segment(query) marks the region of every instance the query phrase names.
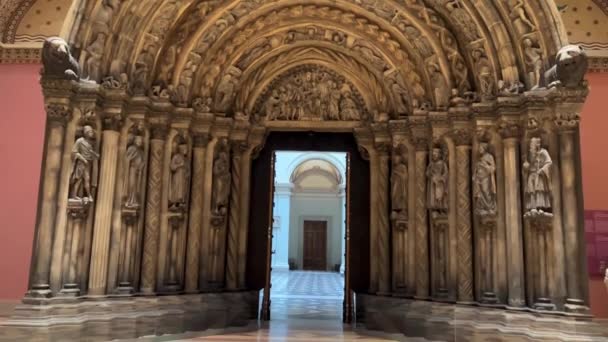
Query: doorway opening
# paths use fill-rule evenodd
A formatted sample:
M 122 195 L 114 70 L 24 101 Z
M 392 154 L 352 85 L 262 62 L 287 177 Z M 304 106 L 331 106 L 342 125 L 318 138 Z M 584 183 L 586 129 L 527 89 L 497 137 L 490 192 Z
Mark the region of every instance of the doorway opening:
M 360 153 L 353 134 L 343 133 L 288 132 L 271 132 L 267 138 L 265 146 L 252 164 L 251 203 L 247 266 L 247 284 L 249 288 L 263 290 L 260 312 L 260 319 L 317 319 L 351 322 L 354 313 L 353 298 L 355 293 L 367 293 L 369 286 L 369 255 L 370 189 L 369 164 Z
M 342 319 L 344 291 L 346 212 L 346 178 L 347 152 L 275 151 L 275 158 L 271 266 L 270 293 L 271 309 L 274 319 L 307 319 L 338 320 Z

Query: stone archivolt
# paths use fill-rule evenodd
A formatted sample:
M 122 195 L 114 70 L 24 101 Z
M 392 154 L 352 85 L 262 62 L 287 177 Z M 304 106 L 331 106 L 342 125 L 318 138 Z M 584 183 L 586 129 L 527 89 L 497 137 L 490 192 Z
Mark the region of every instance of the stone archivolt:
M 104 1 L 86 3 L 84 17 L 71 42 L 84 69 L 78 74 L 66 44 L 47 44 L 44 61 L 43 90 L 50 120 L 37 236 L 31 283 L 26 301 L 47 303 L 47 298 L 140 293 L 151 295 L 244 290 L 247 260 L 252 161 L 263 147 L 265 134 L 274 130 L 352 132 L 370 167 L 370 265 L 369 292 L 443 301 L 586 313 L 588 303 L 581 233 L 578 229 L 580 197 L 576 132 L 580 110 L 587 93 L 583 80 L 585 55 L 557 54 L 564 42 L 555 23 L 556 12 L 543 1 L 472 1 L 466 0 L 370 1 L 285 0 L 267 1 Z M 87 118 L 97 123 L 86 130 L 99 158 L 90 159 L 96 170 L 76 179 L 91 188 L 83 215 L 72 215 L 75 201 L 70 195 L 73 143 Z M 522 197 L 541 190 L 544 205 L 525 205 Z M 550 155 L 554 165 L 528 165 Z M 84 248 L 86 259 L 80 262 L 74 251 Z M 532 158 L 521 154 L 533 141 Z M 563 236 L 577 243 L 565 246 Z M 533 261 L 528 251 L 539 251 Z M 475 129 L 485 132 L 473 138 Z M 559 65 L 578 66 L 566 70 Z M 570 46 L 560 52 L 577 50 Z
M 355 3 L 344 1 L 297 3 L 286 1 L 234 1 L 220 5 L 218 1 L 202 2 L 193 1 L 130 3 L 89 6 L 92 18 L 82 23 L 75 45 L 82 48 L 81 63 L 87 60 L 87 47 L 93 43 L 97 31 L 112 27 L 119 35 L 106 39 L 106 48 L 101 65 L 106 74 L 125 72 L 132 75 L 138 67 L 137 61 L 142 53 L 152 55 L 149 66 L 139 66 L 139 72 L 144 71 L 147 89 L 157 81 L 176 91 L 181 85 L 188 104 L 193 96 L 213 96 L 222 78 L 230 68 L 236 67 L 247 73 L 245 66 L 299 40 L 325 40 L 349 50 L 380 70 L 387 68 L 396 70 L 413 99 L 408 111 L 429 100 L 437 105 L 428 69 L 429 63 L 437 64 L 448 88 L 458 88 L 461 93 L 469 90 L 479 83 L 474 71 L 476 54 L 487 59 L 493 83 L 503 80 L 509 84 L 528 77 L 525 60 L 514 56 L 510 51 L 522 51 L 518 56 L 523 57 L 523 44 L 507 37 L 530 37 L 547 51 L 545 57 L 554 55 L 559 45 L 548 46 L 554 39 L 537 29 L 538 25 L 518 26 L 518 22 L 536 22 L 535 11 L 542 14 L 544 5 L 530 2 L 511 11 L 509 2 L 474 4 L 468 1 L 416 1 L 400 3 L 387 1 L 380 4 L 370 1 Z M 499 49 L 494 43 L 487 27 L 491 27 L 496 36 L 502 37 Z M 517 15 L 518 21 L 503 21 L 501 15 Z M 401 108 L 394 104 L 384 111 L 390 112 Z M 101 20 L 109 21 L 106 26 L 98 24 Z

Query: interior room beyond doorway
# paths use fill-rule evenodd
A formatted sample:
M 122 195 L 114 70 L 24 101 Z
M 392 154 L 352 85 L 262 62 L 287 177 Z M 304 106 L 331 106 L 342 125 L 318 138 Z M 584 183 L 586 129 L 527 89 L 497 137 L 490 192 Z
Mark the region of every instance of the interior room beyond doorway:
M 346 152 L 311 152 L 277 151 L 275 167 L 275 190 L 274 194 L 271 289 L 272 319 L 310 319 L 341 320 L 344 295 L 344 260 L 346 161 Z

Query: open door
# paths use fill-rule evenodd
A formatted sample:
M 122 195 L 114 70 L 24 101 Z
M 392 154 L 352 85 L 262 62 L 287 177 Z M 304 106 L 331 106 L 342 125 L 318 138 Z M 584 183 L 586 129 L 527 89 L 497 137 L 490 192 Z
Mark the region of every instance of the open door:
M 251 206 L 249 221 L 246 280 L 248 290 L 264 290 L 260 314 L 261 319 L 268 320 L 271 314 L 270 308 L 272 242 L 272 229 L 275 164 L 276 159 L 275 151 L 286 150 L 295 151 L 347 152 L 347 165 L 345 245 L 345 271 L 343 309 L 343 322 L 348 323 L 352 322 L 354 306 L 354 293 L 367 293 L 369 288 L 370 240 L 369 230 L 370 216 L 370 171 L 369 162 L 363 158 L 353 135 L 345 133 L 295 132 L 271 132 L 267 138 L 265 146 L 257 157 L 252 161 Z
M 270 320 L 271 310 L 270 290 L 271 286 L 272 261 L 273 247 L 272 249 L 274 214 L 273 216 L 274 204 L 274 188 L 276 173 L 275 169 L 276 163 L 276 153 L 274 150 L 272 153 L 270 167 L 270 176 L 269 193 L 271 194 L 269 204 L 269 219 L 266 238 L 266 256 L 265 263 L 266 267 L 265 274 L 265 283 L 263 293 L 262 307 L 261 309 L 260 316 L 261 320 L 268 321 Z
M 344 256 L 345 263 L 344 274 L 344 289 L 343 312 L 343 323 L 348 324 L 352 323 L 353 312 L 352 297 L 350 279 L 350 224 L 350 191 L 351 183 L 350 166 L 351 154 L 349 151 L 346 155 L 346 175 L 345 198 L 345 228 L 344 245 L 345 243 Z

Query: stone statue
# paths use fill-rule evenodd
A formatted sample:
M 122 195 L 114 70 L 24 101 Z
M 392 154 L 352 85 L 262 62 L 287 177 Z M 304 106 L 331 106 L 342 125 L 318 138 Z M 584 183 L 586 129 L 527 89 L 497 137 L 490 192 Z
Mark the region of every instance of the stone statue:
M 101 62 L 104 50 L 105 49 L 106 37 L 105 33 L 98 33 L 94 41 L 85 49 L 88 54 L 86 61 L 84 65 L 84 70 L 88 79 L 98 82 L 101 80 Z
M 392 157 L 392 162 L 391 187 L 391 192 L 392 208 L 393 212 L 398 212 L 405 215 L 407 211 L 408 193 L 408 170 L 404 156 L 399 152 L 395 152 Z
M 182 137 L 178 136 L 173 143 L 173 149 L 170 164 L 169 202 L 169 208 L 175 210 L 181 209 L 185 206 L 187 193 L 188 181 L 188 166 L 187 162 L 188 146 Z
M 133 85 L 134 91 L 142 94 L 146 86 L 147 81 L 148 73 L 154 62 L 154 58 L 151 52 L 152 46 L 148 46 L 143 48 L 142 52 L 139 55 L 135 63 L 135 68 L 133 74 Z
M 130 208 L 138 208 L 140 205 L 140 200 L 143 171 L 145 164 L 145 160 L 143 146 L 143 137 L 139 135 L 130 135 L 126 155 L 126 171 L 127 169 L 125 187 L 125 207 Z
M 549 88 L 559 86 L 563 86 L 569 88 L 573 88 L 581 86 L 588 67 L 588 61 L 587 54 L 581 46 L 575 45 L 568 45 L 561 48 L 558 52 L 556 58 L 556 65 L 555 65 L 545 73 L 545 81 Z
M 72 199 L 88 202 L 92 202 L 93 200 L 91 189 L 91 169 L 92 163 L 100 157 L 96 150 L 95 138 L 96 138 L 94 129 L 90 126 L 87 125 L 83 127 L 83 136 L 77 139 L 72 149 L 72 155 L 73 165 L 70 177 L 69 186 L 70 184 L 69 198 Z
M 230 109 L 232 102 L 233 97 L 236 90 L 236 84 L 237 80 L 232 74 L 226 73 L 221 80 L 218 86 L 215 98 L 215 109 L 220 112 L 225 112 Z
M 80 69 L 78 64 L 74 57 L 71 55 L 69 47 L 65 41 L 59 37 L 50 37 L 45 40 L 42 49 L 41 56 L 43 67 L 41 74 L 46 77 L 59 78 L 59 79 L 76 80 L 80 79 Z
M 480 143 L 478 148 L 479 150 L 479 158 L 474 166 L 473 175 L 473 196 L 475 203 L 475 212 L 481 216 L 496 215 L 497 202 L 496 169 L 495 157 L 489 152 L 489 145 L 486 143 Z
M 525 5 L 523 0 L 513 0 L 510 5 L 512 8 L 510 14 L 510 16 L 514 24 L 522 34 L 525 33 L 531 32 L 537 28 L 530 20 L 527 14 L 525 9 Z M 526 24 L 527 28 L 523 27 L 522 24 Z
M 524 46 L 524 50 L 526 59 L 526 63 L 529 69 L 529 80 L 531 91 L 540 87 L 541 76 L 542 62 L 542 49 L 536 47 L 534 43 L 530 38 L 526 38 L 523 42 Z
M 214 161 L 213 168 L 213 195 L 212 213 L 215 215 L 222 216 L 226 215 L 229 201 L 231 177 L 230 170 L 230 163 L 227 145 L 227 140 L 221 140 L 218 152 Z
M 274 120 L 279 118 L 280 112 L 280 106 L 281 100 L 278 91 L 274 88 L 264 105 L 264 112 L 268 120 Z
M 445 79 L 442 74 L 438 65 L 434 63 L 431 63 L 428 65 L 429 75 L 432 84 L 436 102 L 436 108 L 447 108 L 449 101 L 451 92 Z
M 530 142 L 530 147 L 528 159 L 523 165 L 524 176 L 525 180 L 525 207 L 527 212 L 550 212 L 552 207 L 551 198 L 551 185 L 550 170 L 552 163 L 551 158 L 547 150 L 541 147 L 541 138 L 532 138 Z
M 351 96 L 350 92 L 347 91 L 342 93 L 342 98 L 340 101 L 340 113 L 342 120 L 348 121 L 351 120 L 357 120 L 361 117 L 357 106 Z
M 482 50 L 477 49 L 472 52 L 472 55 L 480 88 L 479 90 L 480 94 L 483 99 L 487 99 L 492 97 L 494 93 L 494 83 L 493 70 L 491 65 L 488 59 L 484 54 Z
M 448 208 L 448 176 L 449 178 L 448 166 L 442 155 L 442 151 L 439 147 L 432 150 L 431 159 L 426 170 L 427 182 L 427 196 L 428 194 L 427 203 L 428 209 L 441 212 L 447 212 Z

